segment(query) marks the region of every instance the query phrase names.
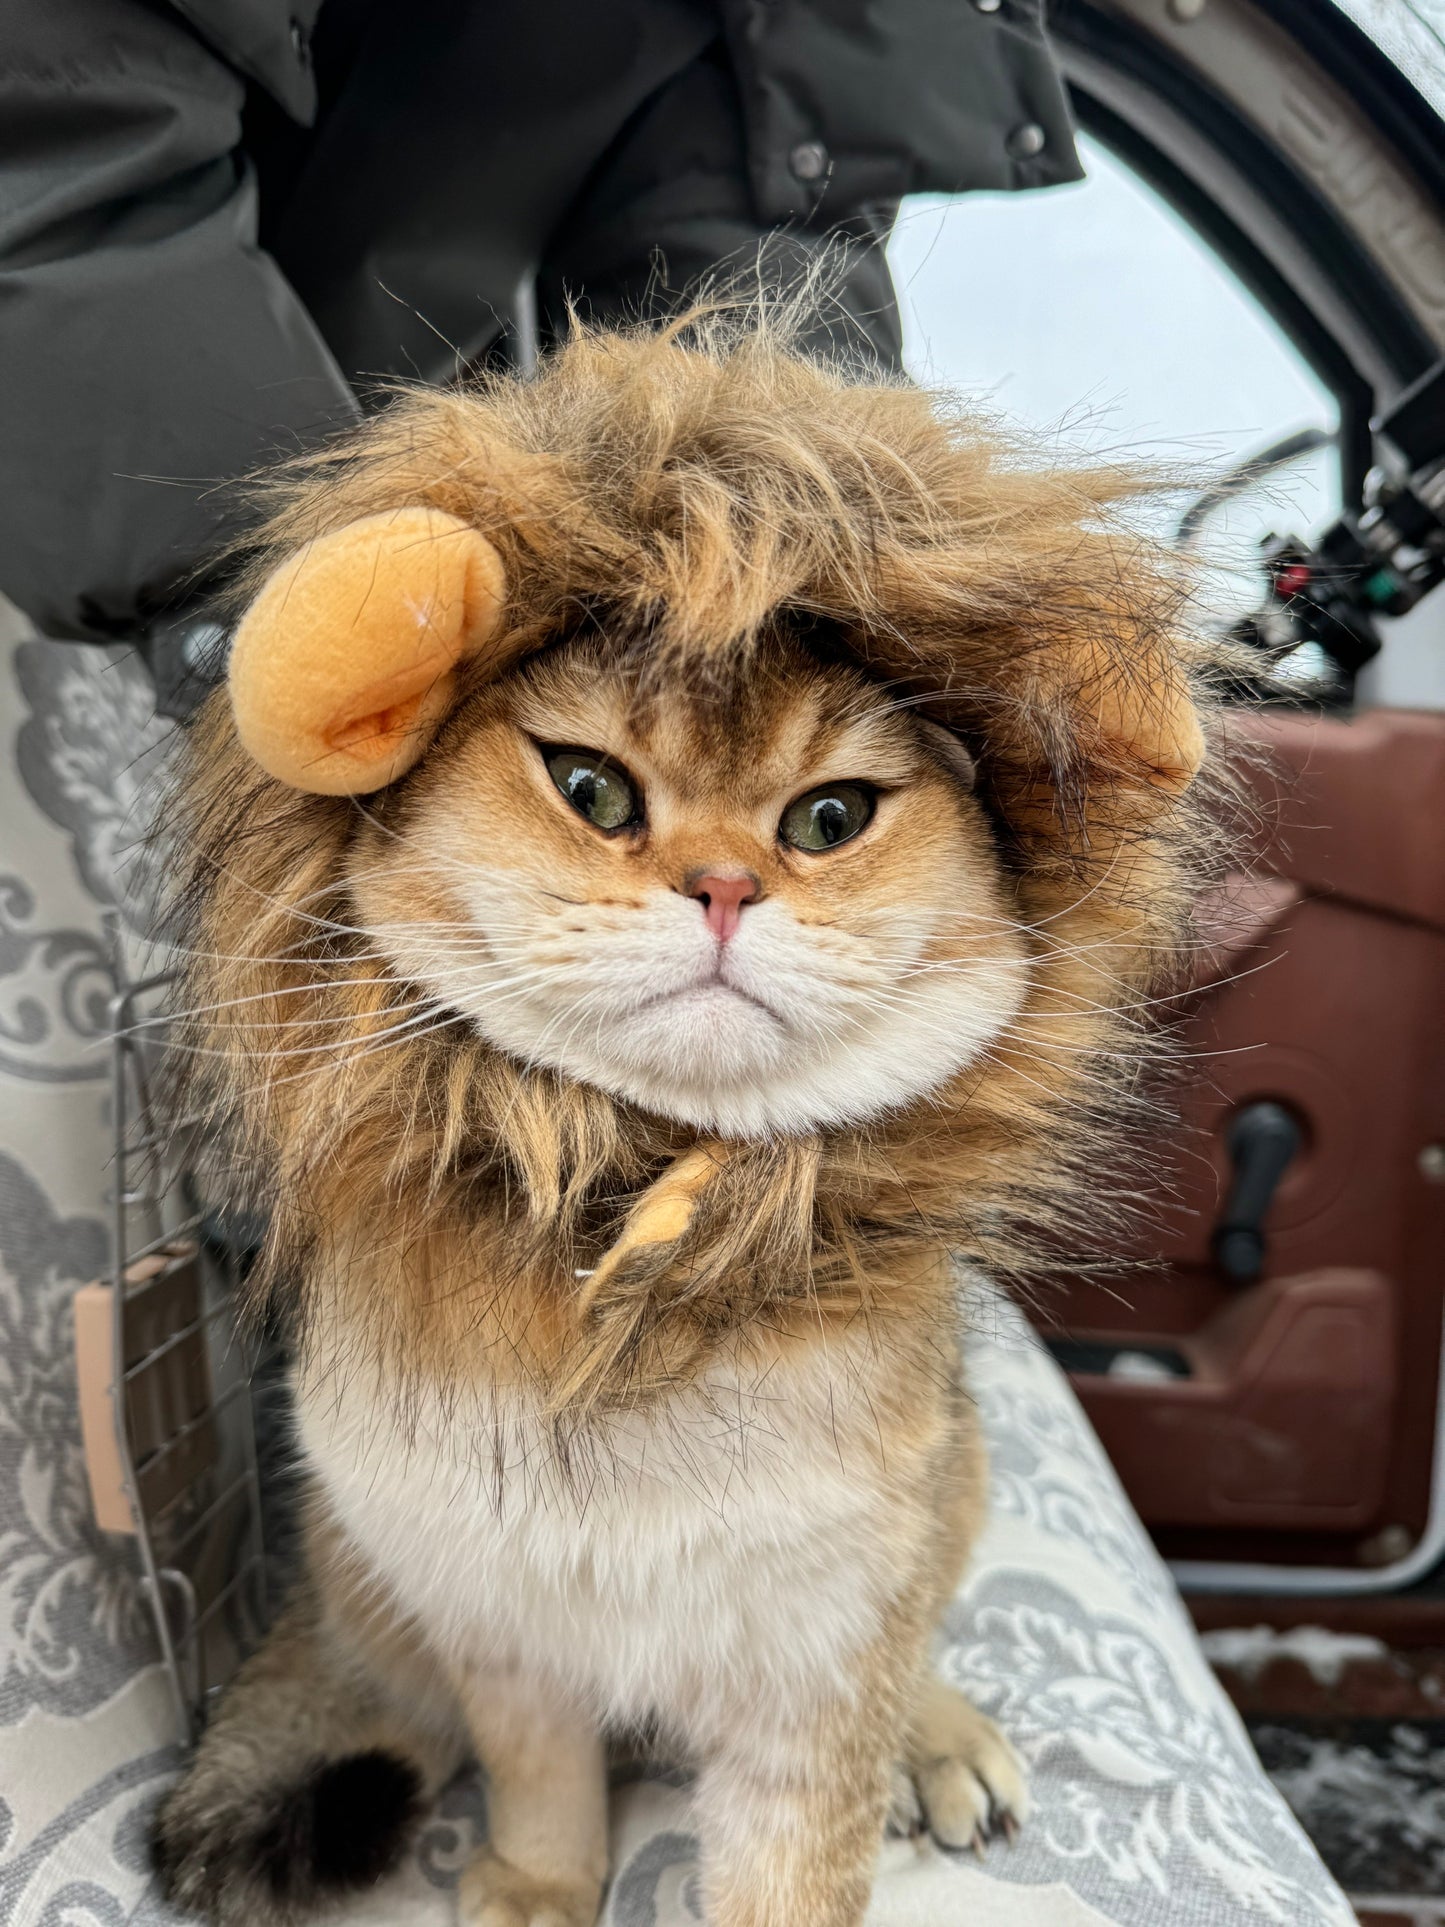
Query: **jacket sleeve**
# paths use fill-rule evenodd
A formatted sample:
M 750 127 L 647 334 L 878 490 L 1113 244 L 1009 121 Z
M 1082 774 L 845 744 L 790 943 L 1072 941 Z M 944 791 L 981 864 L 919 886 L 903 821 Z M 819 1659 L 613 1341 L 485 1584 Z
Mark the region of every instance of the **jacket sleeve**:
M 767 223 L 828 221 L 836 210 L 915 193 L 1039 187 L 1081 178 L 1066 90 L 1044 31 L 1044 0 L 792 0 L 720 0 L 742 97 L 752 186 L 759 217 Z
M 0 8 L 0 501 L 0 588 L 49 635 L 95 640 L 129 633 L 175 599 L 241 513 L 237 493 L 220 486 L 356 415 L 356 401 L 314 325 L 273 261 L 257 245 L 256 189 L 239 148 L 242 81 L 174 15 L 143 0 L 46 0 L 43 6 Z

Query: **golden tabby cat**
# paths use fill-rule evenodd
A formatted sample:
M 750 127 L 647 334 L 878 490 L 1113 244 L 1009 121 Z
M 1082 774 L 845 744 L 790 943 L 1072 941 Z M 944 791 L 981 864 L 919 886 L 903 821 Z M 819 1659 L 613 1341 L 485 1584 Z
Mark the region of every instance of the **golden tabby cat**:
M 269 1642 L 236 1680 L 158 1821 L 158 1851 L 173 1900 L 237 1927 L 287 1922 L 392 1864 L 425 1797 L 472 1752 L 488 1774 L 489 1841 L 461 1883 L 464 1927 L 592 1927 L 607 1880 L 606 1744 L 646 1732 L 692 1763 L 709 1927 L 857 1927 L 887 1814 L 961 1848 L 1025 1817 L 1024 1773 L 1005 1736 L 930 1671 L 930 1636 L 983 1516 L 979 1430 L 960 1379 L 958 1256 L 1011 1270 L 1094 1170 L 1096 1118 L 1128 1079 L 1136 1005 L 1168 960 L 1195 846 L 1190 783 L 1203 747 L 1172 564 L 1111 519 L 1121 475 L 1035 473 L 922 394 L 810 367 L 766 335 L 702 330 L 572 341 L 533 380 L 403 401 L 346 447 L 289 477 L 250 586 L 334 531 L 457 528 L 486 538 L 506 592 L 497 654 L 461 662 L 440 716 L 391 707 L 376 729 L 411 735 L 393 780 L 361 799 L 283 784 L 252 759 L 222 696 L 193 734 L 180 799 L 191 851 L 189 1061 L 271 1230 L 252 1290 L 289 1317 L 309 1512 L 307 1572 Z

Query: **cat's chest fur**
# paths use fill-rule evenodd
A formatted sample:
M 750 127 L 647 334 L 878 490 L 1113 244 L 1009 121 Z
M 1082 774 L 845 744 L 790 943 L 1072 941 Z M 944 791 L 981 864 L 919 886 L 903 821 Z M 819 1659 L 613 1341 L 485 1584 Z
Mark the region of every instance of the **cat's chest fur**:
M 647 1412 L 612 1420 L 562 1450 L 524 1397 L 487 1392 L 397 1400 L 364 1371 L 298 1388 L 305 1452 L 347 1534 L 451 1662 L 519 1664 L 550 1674 L 610 1720 L 663 1719 L 702 1732 L 715 1705 L 768 1697 L 769 1683 L 834 1688 L 881 1627 L 885 1603 L 899 1577 L 894 1532 L 906 1507 L 879 1434 L 865 1343 L 849 1339 L 762 1372 L 719 1371 Z

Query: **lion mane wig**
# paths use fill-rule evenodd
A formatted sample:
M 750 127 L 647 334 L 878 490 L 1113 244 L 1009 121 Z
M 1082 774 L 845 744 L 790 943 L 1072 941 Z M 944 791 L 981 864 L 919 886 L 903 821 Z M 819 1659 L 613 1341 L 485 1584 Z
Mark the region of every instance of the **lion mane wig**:
M 1188 572 L 1131 512 L 1151 481 L 1122 466 L 1044 463 L 982 419 L 902 382 L 865 380 L 798 358 L 768 326 L 697 315 L 662 332 L 576 333 L 530 378 L 496 377 L 449 392 L 407 392 L 360 430 L 270 478 L 266 514 L 235 591 L 245 607 L 294 559 L 418 509 L 485 538 L 486 644 L 385 722 L 392 758 L 363 801 L 268 774 L 225 692 L 215 694 L 186 745 L 179 782 L 183 1101 L 220 1125 L 231 1187 L 265 1210 L 269 1228 L 249 1286 L 253 1306 L 284 1309 L 302 1346 L 323 1339 L 317 1255 L 343 1219 L 367 1242 L 365 1327 L 404 1377 L 466 1354 L 477 1338 L 477 1306 L 453 1285 L 484 1245 L 512 1370 L 537 1383 L 557 1416 L 647 1401 L 748 1325 L 866 1316 L 882 1294 L 941 1294 L 940 1253 L 1019 1279 L 1101 1208 L 1111 1130 L 1136 1092 L 1150 1028 L 1140 1013 L 1171 977 L 1209 843 L 1211 651 L 1191 628 Z M 435 734 L 463 726 L 468 696 L 499 672 L 586 631 L 643 687 L 679 682 L 723 692 L 777 633 L 852 664 L 953 735 L 975 761 L 1008 903 L 1029 949 L 1028 995 L 1009 1037 L 923 1102 L 863 1122 L 748 1141 L 713 1139 L 494 1048 L 462 1020 L 409 1028 L 407 984 L 369 951 L 347 888 L 347 855 L 363 821 L 405 810 L 410 769 Z M 316 668 L 290 648 L 280 605 L 268 688 L 290 693 L 347 675 L 344 651 Z

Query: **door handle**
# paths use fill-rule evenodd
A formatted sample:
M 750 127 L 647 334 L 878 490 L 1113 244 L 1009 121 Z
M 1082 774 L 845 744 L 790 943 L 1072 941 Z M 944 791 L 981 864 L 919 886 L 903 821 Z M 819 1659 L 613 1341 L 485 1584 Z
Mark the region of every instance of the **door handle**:
M 1303 1133 L 1288 1109 L 1272 1100 L 1258 1100 L 1238 1111 L 1230 1126 L 1226 1142 L 1234 1169 L 1230 1189 L 1212 1234 L 1211 1247 L 1217 1265 L 1234 1283 L 1252 1283 L 1263 1269 L 1267 1247 L 1263 1224 L 1285 1171 L 1301 1147 Z

